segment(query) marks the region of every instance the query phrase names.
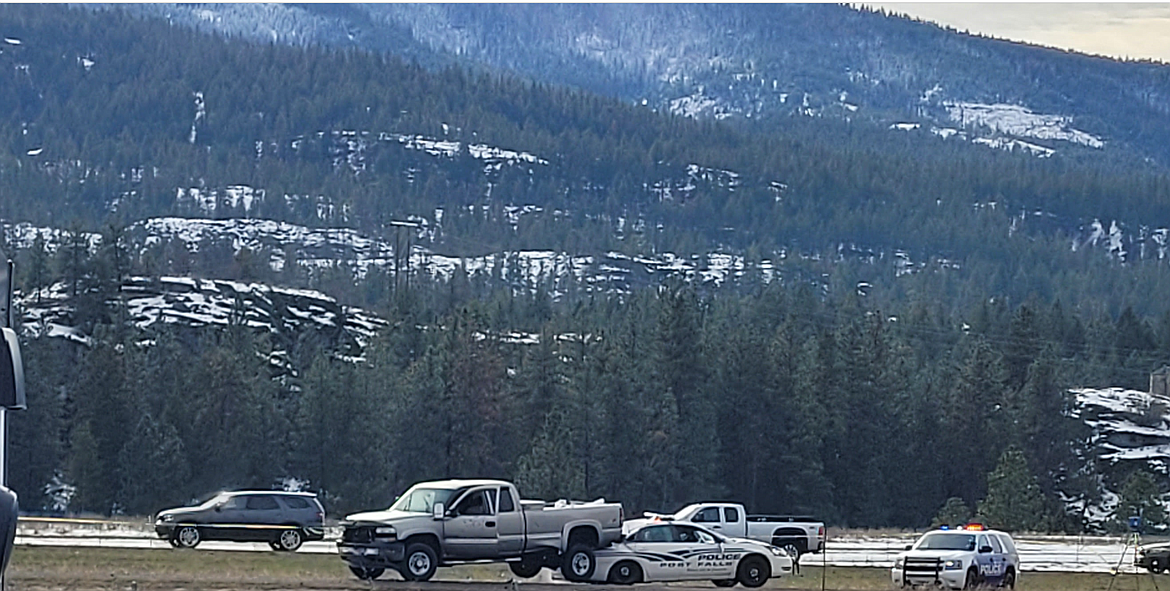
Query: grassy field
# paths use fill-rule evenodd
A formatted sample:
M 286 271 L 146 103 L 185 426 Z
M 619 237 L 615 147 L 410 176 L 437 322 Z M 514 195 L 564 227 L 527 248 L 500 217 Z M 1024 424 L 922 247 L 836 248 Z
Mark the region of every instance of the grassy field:
M 298 553 L 115 549 L 111 548 L 73 548 L 17 546 L 7 571 L 8 589 L 34 591 L 65 589 L 84 591 L 208 590 L 349 589 L 438 587 L 442 585 L 411 585 L 380 581 L 372 585 L 355 579 L 335 555 Z M 1170 589 L 1170 576 L 1123 575 L 1114 579 L 1104 574 L 1025 573 L 1018 588 L 1025 591 L 1107 591 L 1129 591 Z M 784 589 L 849 591 L 893 589 L 886 569 L 830 567 L 826 570 L 809 566 L 803 568 L 801 575 L 771 581 L 766 588 Z M 440 569 L 436 581 L 486 583 L 475 586 L 498 589 L 512 577 L 502 564 Z M 670 584 L 670 587 L 698 586 L 715 589 L 707 583 Z M 383 579 L 394 580 L 397 575 L 388 573 Z

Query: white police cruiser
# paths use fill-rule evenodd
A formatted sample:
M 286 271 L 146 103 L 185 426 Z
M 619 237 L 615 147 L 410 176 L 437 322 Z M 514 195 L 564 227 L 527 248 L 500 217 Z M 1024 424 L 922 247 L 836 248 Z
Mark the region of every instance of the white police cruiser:
M 979 524 L 970 524 L 957 529 L 944 528 L 926 533 L 912 546 L 896 557 L 891 573 L 894 584 L 899 586 L 940 585 L 952 589 L 969 589 L 981 585 L 992 585 L 1014 588 L 1019 579 L 1019 556 L 1013 541 L 1007 533 L 985 529 Z

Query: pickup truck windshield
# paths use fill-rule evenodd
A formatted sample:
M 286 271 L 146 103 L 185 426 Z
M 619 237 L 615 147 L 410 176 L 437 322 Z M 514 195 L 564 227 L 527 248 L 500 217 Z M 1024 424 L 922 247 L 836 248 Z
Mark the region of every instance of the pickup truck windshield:
M 915 549 L 920 550 L 950 550 L 973 551 L 975 548 L 975 535 L 962 533 L 931 533 L 926 535 L 920 540 Z
M 411 488 L 388 509 L 394 511 L 414 512 L 430 514 L 433 510 L 433 506 L 437 503 L 447 503 L 448 499 L 455 493 L 457 489 Z

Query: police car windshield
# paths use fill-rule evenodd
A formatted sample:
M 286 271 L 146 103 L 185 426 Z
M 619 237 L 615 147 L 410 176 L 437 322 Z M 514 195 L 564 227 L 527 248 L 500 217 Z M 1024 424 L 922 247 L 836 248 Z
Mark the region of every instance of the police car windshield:
M 947 533 L 938 532 L 925 535 L 918 543 L 915 549 L 920 550 L 952 550 L 971 551 L 975 550 L 975 535 L 967 533 Z

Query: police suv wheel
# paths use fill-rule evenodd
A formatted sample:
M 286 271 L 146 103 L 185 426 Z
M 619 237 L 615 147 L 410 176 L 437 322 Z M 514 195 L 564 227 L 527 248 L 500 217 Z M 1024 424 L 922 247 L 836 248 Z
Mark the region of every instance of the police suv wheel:
M 964 584 L 962 589 L 966 590 L 973 589 L 977 586 L 978 582 L 978 578 L 975 570 L 970 568 L 967 572 Z
M 596 562 L 593 550 L 586 546 L 578 545 L 570 548 L 563 558 L 561 568 L 564 578 L 573 582 L 581 582 L 588 581 L 592 576 L 596 567 Z
M 1015 589 L 1015 572 L 1013 569 L 1009 569 L 1005 574 L 1003 581 L 1002 586 L 1011 589 Z
M 431 546 L 423 543 L 413 543 L 406 549 L 406 561 L 401 573 L 407 580 L 424 582 L 433 577 L 438 566 L 436 553 Z
M 771 574 L 768 562 L 760 556 L 748 556 L 741 561 L 737 571 L 737 581 L 745 587 L 752 588 L 760 587 L 766 583 Z

